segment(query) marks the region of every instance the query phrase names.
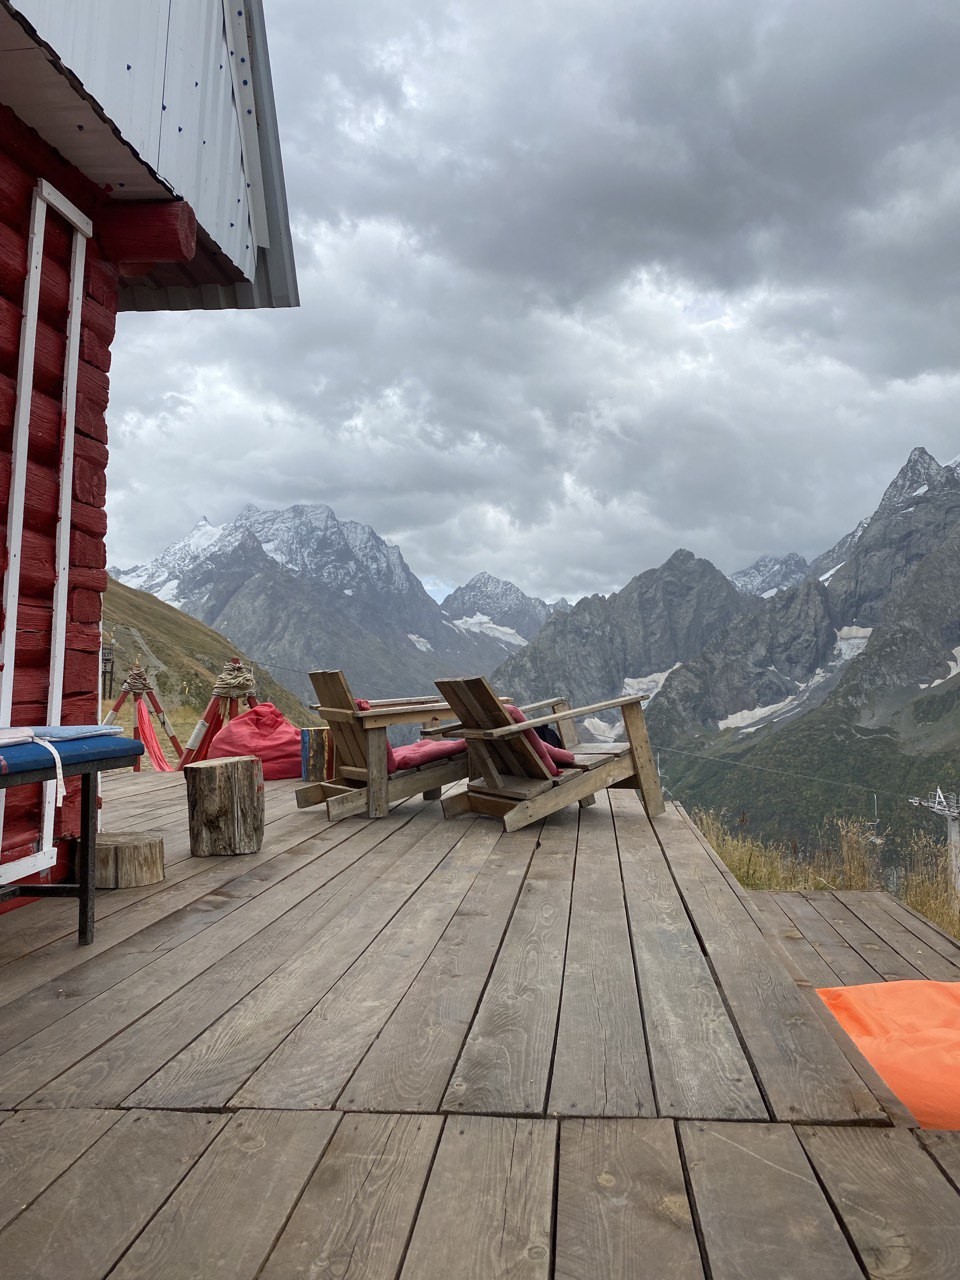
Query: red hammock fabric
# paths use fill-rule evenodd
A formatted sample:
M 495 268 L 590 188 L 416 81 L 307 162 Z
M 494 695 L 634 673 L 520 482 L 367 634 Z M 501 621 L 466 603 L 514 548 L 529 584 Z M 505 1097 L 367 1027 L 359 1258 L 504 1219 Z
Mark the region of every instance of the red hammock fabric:
M 146 702 L 141 698 L 137 698 L 135 702 L 137 729 L 154 769 L 159 772 L 169 772 L 175 768 L 167 761 L 156 735 Z

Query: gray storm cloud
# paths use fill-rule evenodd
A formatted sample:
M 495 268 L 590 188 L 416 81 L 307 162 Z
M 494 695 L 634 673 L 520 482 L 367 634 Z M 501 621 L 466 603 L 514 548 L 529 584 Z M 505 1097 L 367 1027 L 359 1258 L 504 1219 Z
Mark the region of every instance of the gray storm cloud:
M 960 452 L 960 88 L 960 11 L 931 0 L 757 0 L 452 4 L 268 0 L 267 18 L 303 304 L 297 312 L 122 317 L 115 349 L 111 414 L 110 559 L 121 565 L 150 557 L 199 518 L 229 519 L 245 501 L 271 506 L 317 500 L 395 540 L 419 575 L 456 584 L 485 569 L 545 598 L 615 589 L 683 544 L 731 571 L 767 551 L 820 552 L 872 507 L 913 444 L 922 443 L 943 461 Z

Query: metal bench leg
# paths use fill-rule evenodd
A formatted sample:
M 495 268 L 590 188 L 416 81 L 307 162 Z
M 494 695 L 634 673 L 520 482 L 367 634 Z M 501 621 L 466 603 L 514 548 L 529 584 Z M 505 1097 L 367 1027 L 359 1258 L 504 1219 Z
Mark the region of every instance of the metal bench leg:
M 80 833 L 77 857 L 77 881 L 79 888 L 79 912 L 78 941 L 81 946 L 92 943 L 94 936 L 97 817 L 97 772 L 86 772 L 81 775 L 81 812 Z

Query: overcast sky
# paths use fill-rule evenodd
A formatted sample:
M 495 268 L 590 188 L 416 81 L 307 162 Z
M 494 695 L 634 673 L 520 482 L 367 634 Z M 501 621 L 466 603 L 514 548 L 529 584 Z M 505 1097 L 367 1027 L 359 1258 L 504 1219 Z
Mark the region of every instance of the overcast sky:
M 123 566 L 152 557 L 205 516 L 229 521 L 246 501 L 269 507 L 320 501 L 396 543 L 425 583 L 459 584 L 484 569 L 546 599 L 614 590 L 682 545 L 731 572 L 765 552 L 820 553 L 873 507 L 914 444 L 947 462 L 960 448 L 960 4 L 948 0 L 264 0 L 302 302 L 298 311 L 122 316 L 113 350 L 109 560 Z

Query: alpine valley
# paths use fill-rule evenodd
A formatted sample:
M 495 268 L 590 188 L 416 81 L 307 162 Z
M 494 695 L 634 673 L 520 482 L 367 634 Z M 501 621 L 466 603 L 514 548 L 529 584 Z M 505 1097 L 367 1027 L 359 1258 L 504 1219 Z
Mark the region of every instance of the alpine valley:
M 667 786 L 687 807 L 704 806 L 741 816 L 755 832 L 806 842 L 829 816 L 875 816 L 902 837 L 920 824 L 941 837 L 940 823 L 907 802 L 935 787 L 960 790 L 960 459 L 944 465 L 917 447 L 885 492 L 876 511 L 810 564 L 794 553 L 765 557 L 729 577 L 688 550 L 678 550 L 662 566 L 640 573 L 614 594 L 548 604 L 489 574 L 481 574 L 437 604 L 399 553 L 365 525 L 341 520 L 324 504 L 265 511 L 248 505 L 231 523 L 216 528 L 204 520 L 150 564 L 110 572 L 124 584 L 156 595 L 230 638 L 301 698 L 311 698 L 306 670 L 342 666 L 357 694 L 378 697 L 432 692 L 434 679 L 447 674 L 483 673 L 521 702 L 562 694 L 579 706 L 634 691 L 649 694 L 646 718 Z M 619 737 L 619 723 L 593 717 L 581 731 L 600 739 Z

